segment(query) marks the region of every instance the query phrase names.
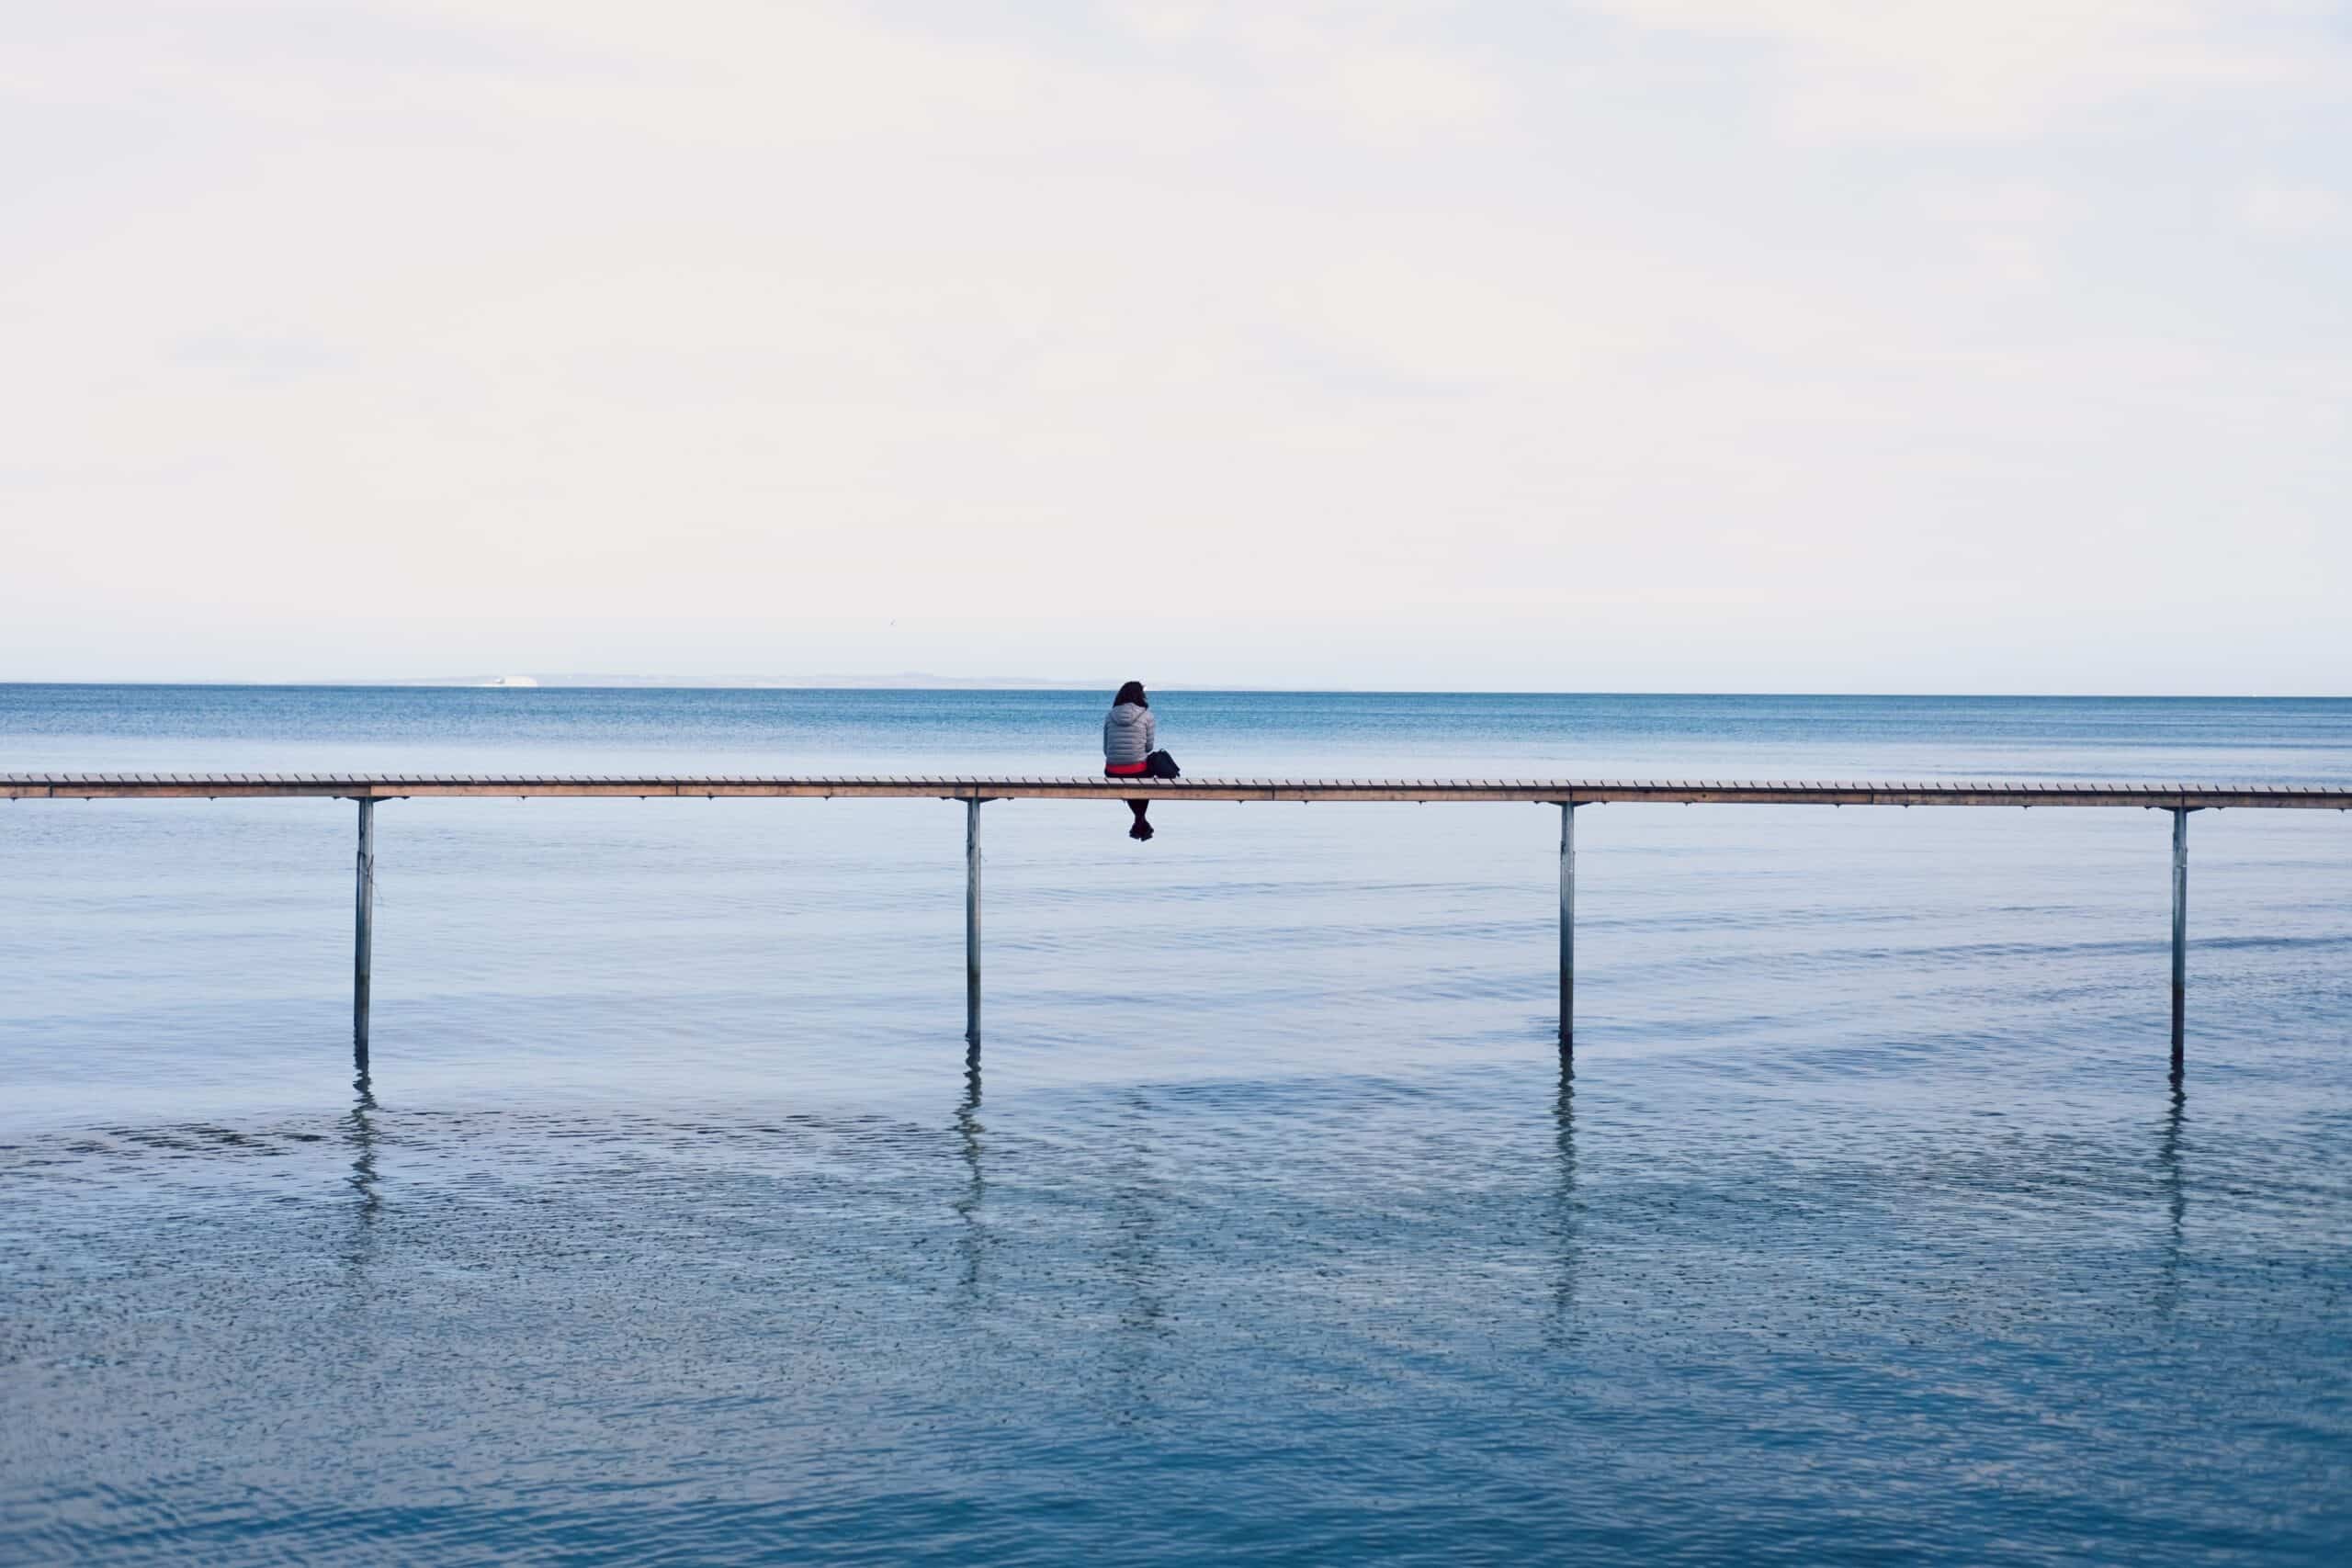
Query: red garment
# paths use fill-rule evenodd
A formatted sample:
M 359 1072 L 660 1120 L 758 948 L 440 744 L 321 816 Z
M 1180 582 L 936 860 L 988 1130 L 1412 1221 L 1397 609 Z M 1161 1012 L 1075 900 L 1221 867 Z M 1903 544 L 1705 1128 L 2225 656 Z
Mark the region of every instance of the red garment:
M 1142 762 L 1128 764 L 1106 764 L 1104 772 L 1106 776 L 1114 777 L 1128 777 L 1146 776 L 1149 764 Z

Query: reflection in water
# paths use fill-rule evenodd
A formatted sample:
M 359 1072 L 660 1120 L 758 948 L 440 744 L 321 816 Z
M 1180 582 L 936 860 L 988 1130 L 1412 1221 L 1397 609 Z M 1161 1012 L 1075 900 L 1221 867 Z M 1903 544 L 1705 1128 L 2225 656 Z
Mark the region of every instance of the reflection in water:
M 1112 1231 L 1107 1260 L 1110 1272 L 1124 1295 L 1111 1361 L 1124 1406 L 1114 1416 L 1124 1422 L 1137 1418 L 1148 1406 L 1154 1343 L 1170 1334 L 1159 1232 L 1167 1196 L 1153 1169 L 1156 1151 L 1148 1134 L 1154 1129 L 1157 1113 L 1141 1089 L 1126 1097 L 1131 1114 L 1125 1119 L 1133 1134 L 1128 1147 L 1133 1159 L 1127 1175 L 1110 1192 L 1107 1215 Z
M 370 1080 L 363 1066 L 353 1084 L 356 1099 L 345 1118 L 345 1140 L 354 1154 L 346 1184 L 358 1198 L 343 1257 L 345 1304 L 364 1320 L 368 1302 L 368 1271 L 375 1252 L 375 1223 L 382 1202 L 378 1190 L 377 1136 L 371 1119 L 376 1109 Z
M 1556 1175 L 1555 1231 L 1557 1248 L 1557 1269 L 1553 1293 L 1553 1310 L 1545 1338 L 1555 1347 L 1566 1344 L 1575 1337 L 1573 1324 L 1579 1244 L 1576 1192 L 1573 1060 L 1571 1052 L 1564 1046 L 1559 1053 L 1559 1077 L 1554 1110 Z
M 365 1037 L 354 1032 L 355 1103 L 346 1119 L 348 1139 L 356 1153 L 348 1184 L 358 1193 L 357 1227 L 354 1238 L 354 1266 L 380 1203 L 376 1190 L 375 1138 L 369 1118 L 376 1107 L 372 1093 L 368 1049 Z
M 370 1120 L 377 1108 L 369 1077 L 364 1069 L 355 1080 L 356 1102 L 345 1117 L 347 1140 L 355 1154 L 348 1185 L 358 1194 L 357 1219 L 362 1232 L 372 1224 L 381 1202 L 377 1190 L 376 1135 Z
M 2177 1309 L 2183 1257 L 2186 1190 L 2181 1156 L 2186 1096 L 2180 1078 L 2174 1078 L 2158 1149 L 2157 1167 L 2168 1204 L 2168 1228 L 2164 1250 L 2157 1300 L 2160 1314 L 2168 1316 Z
M 965 1091 L 956 1111 L 955 1120 L 967 1174 L 965 1190 L 953 1205 L 964 1226 L 957 1244 L 962 1264 L 960 1284 L 968 1301 L 977 1301 L 981 1287 L 982 1259 L 988 1243 L 981 1213 L 986 1186 L 982 1159 L 983 1125 L 978 1119 L 982 1095 L 980 1047 L 977 1042 L 968 1046 L 966 1061 Z

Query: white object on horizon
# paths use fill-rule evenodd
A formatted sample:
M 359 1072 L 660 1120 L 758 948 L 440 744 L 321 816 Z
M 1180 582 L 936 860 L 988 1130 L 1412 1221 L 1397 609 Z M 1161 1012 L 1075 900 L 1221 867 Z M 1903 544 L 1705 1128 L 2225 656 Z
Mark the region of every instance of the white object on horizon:
M 536 678 L 526 675 L 503 675 L 492 678 L 483 682 L 484 686 L 497 688 L 524 687 L 537 687 L 540 683 Z

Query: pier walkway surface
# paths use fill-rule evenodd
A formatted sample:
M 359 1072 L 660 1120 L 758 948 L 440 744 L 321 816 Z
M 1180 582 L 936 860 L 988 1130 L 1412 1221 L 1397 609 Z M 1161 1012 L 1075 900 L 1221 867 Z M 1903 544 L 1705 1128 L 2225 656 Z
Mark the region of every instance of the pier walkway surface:
M 469 797 L 687 797 L 1204 800 L 1208 801 L 1604 804 L 1608 803 L 1964 807 L 2137 807 L 2154 809 L 2264 808 L 2352 809 L 2352 788 L 2275 785 L 2044 782 L 1827 782 L 1559 779 L 1319 779 L 1209 778 L 1170 780 L 1080 776 L 899 775 L 707 776 L 236 773 L 0 773 L 0 797 L 17 799 L 320 797 L 380 799 Z
M 2187 821 L 2194 811 L 2226 808 L 2352 810 L 2352 788 L 2291 785 L 1968 781 L 1872 782 L 1397 779 L 1148 779 L 1091 776 L 670 775 L 193 773 L 0 773 L 0 799 L 349 798 L 358 803 L 354 986 L 354 1049 L 364 1067 L 368 1043 L 376 805 L 388 800 L 449 798 L 886 798 L 956 800 L 967 806 L 967 1039 L 978 1046 L 981 1011 L 981 807 L 990 802 L 1022 799 L 1330 803 L 1535 803 L 1559 807 L 1559 1037 L 1564 1050 L 1573 1044 L 1575 816 L 1579 807 L 1607 804 L 2022 807 L 2134 807 L 2172 814 L 2171 1045 L 2173 1077 L 2183 1073 L 2187 931 Z

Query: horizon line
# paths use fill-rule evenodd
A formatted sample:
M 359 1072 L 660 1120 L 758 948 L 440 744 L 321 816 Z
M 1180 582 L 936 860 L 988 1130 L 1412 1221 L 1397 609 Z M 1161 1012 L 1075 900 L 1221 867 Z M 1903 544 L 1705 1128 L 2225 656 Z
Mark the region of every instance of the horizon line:
M 1116 689 L 1116 682 L 1060 682 L 1016 678 L 834 677 L 831 681 L 697 679 L 691 677 L 532 677 L 533 685 L 507 685 L 488 678 L 458 677 L 292 680 L 0 680 L 0 688 L 104 687 L 172 689 L 615 692 L 771 691 L 847 693 L 906 692 L 941 694 L 985 691 L 1079 694 Z M 1609 698 L 1702 698 L 1758 697 L 1880 700 L 2210 702 L 2347 702 L 2352 694 L 2172 693 L 1945 691 L 1806 691 L 1781 689 L 1663 690 L 1443 687 L 1263 686 L 1169 682 L 1156 684 L 1156 690 L 1207 694 L 1378 696 L 1548 696 Z

